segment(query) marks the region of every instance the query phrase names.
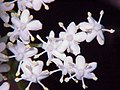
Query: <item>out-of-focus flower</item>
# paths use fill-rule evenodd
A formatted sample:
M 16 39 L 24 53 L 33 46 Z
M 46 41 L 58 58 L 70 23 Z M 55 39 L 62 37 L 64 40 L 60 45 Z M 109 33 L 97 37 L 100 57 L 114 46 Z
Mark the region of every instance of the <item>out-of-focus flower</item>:
M 5 12 L 8 11 L 9 11 L 13 9 L 14 7 L 14 1 L 8 2 L 4 2 L 4 0 L 0 0 L 0 18 L 6 23 L 8 23 L 10 18 L 10 16 Z
M 18 70 L 16 74 L 18 76 L 20 73 L 20 67 L 22 62 L 25 62 L 23 61 L 27 59 L 25 58 L 29 58 L 35 55 L 35 53 L 36 55 L 38 51 L 37 48 L 33 47 L 30 47 L 26 45 L 22 42 L 18 40 L 17 39 L 17 44 L 16 45 L 11 43 L 10 41 L 7 46 L 9 47 L 7 47 L 14 55 L 13 56 L 9 56 L 9 58 L 15 57 L 17 61 L 19 61 L 20 62 L 18 68 Z
M 1 74 L 7 72 L 10 70 L 10 66 L 7 64 L 3 64 L 1 61 L 0 64 L 0 82 L 7 79 L 6 78 L 6 77 Z M 2 90 L 1 88 L 0 90 Z
M 0 62 L 7 62 L 8 60 L 8 56 L 2 53 L 5 49 L 6 48 L 6 44 L 4 42 L 0 42 Z
M 8 82 L 4 82 L 0 87 L 0 90 L 9 90 L 10 86 Z
M 43 67 L 43 65 L 44 65 L 42 61 L 33 61 L 30 59 L 26 60 L 26 61 L 22 63 L 21 67 L 23 74 L 22 73 L 21 78 L 16 78 L 15 81 L 18 82 L 21 80 L 25 80 L 30 81 L 30 82 L 26 89 L 24 90 L 29 90 L 30 85 L 33 83 L 38 83 L 42 86 L 44 90 L 48 90 L 48 88 L 43 85 L 40 81 L 43 79 L 47 78 L 49 75 L 49 71 L 47 70 L 42 71 Z
M 48 63 L 47 65 L 49 65 L 50 61 L 54 56 L 62 60 L 65 60 L 63 59 L 67 56 L 63 53 L 61 53 L 56 50 L 59 45 L 60 45 L 59 40 L 57 41 L 54 37 L 54 33 L 52 30 L 47 38 L 49 40 L 47 42 L 43 41 L 39 35 L 37 35 L 37 38 L 43 43 L 42 47 L 45 51 L 42 52 L 42 53 L 35 55 L 35 59 L 36 58 L 38 57 L 46 52 L 47 52 L 48 60 L 47 64 Z
M 82 31 L 83 31 L 87 32 L 87 36 L 86 41 L 89 42 L 90 42 L 96 37 L 99 44 L 102 45 L 104 44 L 104 39 L 105 41 L 103 33 L 105 31 L 112 33 L 114 33 L 115 30 L 111 29 L 112 30 L 105 29 L 103 25 L 100 24 L 102 17 L 104 13 L 103 9 L 100 13 L 100 17 L 98 21 L 98 23 L 94 18 L 93 20 L 92 15 L 89 11 L 88 14 L 88 19 L 87 17 L 88 21 L 89 22 L 82 22 L 78 25 Z
M 7 35 L 10 37 L 10 41 L 13 42 L 18 39 L 18 37 L 26 44 L 28 44 L 30 41 L 30 37 L 32 42 L 33 40 L 34 42 L 34 38 L 29 31 L 29 30 L 36 31 L 42 29 L 42 23 L 38 20 L 32 20 L 33 18 L 32 14 L 31 16 L 29 10 L 25 9 L 21 14 L 22 15 L 18 15 L 21 13 L 19 11 L 18 14 L 14 13 L 16 14 L 12 13 L 12 17 L 11 20 L 13 24 L 14 25 L 6 24 L 5 25 L 6 27 L 10 27 L 14 29 L 14 31 L 13 32 L 9 32 Z
M 78 28 L 77 27 L 74 22 L 71 22 L 67 28 L 67 29 L 62 25 L 64 24 L 60 22 L 59 24 L 61 28 L 62 27 L 65 31 L 66 32 L 60 32 L 59 34 L 59 38 L 63 40 L 63 41 L 59 47 L 58 46 L 57 51 L 62 52 L 64 52 L 67 48 L 67 52 L 70 52 L 74 54 L 75 55 L 80 54 L 80 46 L 78 45 L 79 43 L 84 41 L 85 40 L 87 35 L 86 34 L 85 32 L 79 32 L 77 33 Z
M 67 82 L 71 79 L 75 77 L 76 77 L 77 80 L 82 80 L 82 86 L 84 89 L 87 88 L 87 87 L 84 82 L 84 78 L 90 79 L 97 80 L 97 78 L 94 73 L 91 72 L 96 69 L 97 65 L 97 63 L 95 62 L 89 63 L 89 64 L 85 62 L 85 58 L 83 56 L 79 55 L 76 57 L 76 64 L 71 63 L 72 68 L 73 67 L 75 74 L 70 77 L 65 79 L 66 83 Z
M 59 59 L 55 58 L 54 57 L 51 61 L 55 63 L 58 68 L 57 70 L 50 71 L 50 74 L 52 74 L 59 71 L 62 71 L 62 75 L 60 79 L 61 84 L 63 81 L 64 76 L 68 74 L 69 74 L 70 77 L 74 72 L 73 67 L 69 64 L 73 63 L 73 58 L 71 56 L 67 56 L 64 60 L 63 62 Z M 72 78 L 75 82 L 78 82 L 76 79 Z
M 48 4 L 47 6 L 45 3 L 50 3 L 54 1 L 55 0 L 18 0 L 17 2 L 19 10 L 23 11 L 24 10 L 27 8 L 25 7 L 33 9 L 37 11 L 41 9 L 42 3 L 47 11 L 48 10 L 49 10 Z

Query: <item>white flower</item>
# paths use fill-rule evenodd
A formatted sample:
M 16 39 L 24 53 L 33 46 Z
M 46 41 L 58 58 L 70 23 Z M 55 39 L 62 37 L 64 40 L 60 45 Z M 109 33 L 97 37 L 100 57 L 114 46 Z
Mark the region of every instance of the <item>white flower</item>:
M 4 82 L 0 87 L 0 90 L 9 90 L 10 86 L 8 82 Z
M 112 33 L 114 33 L 115 30 L 111 29 L 112 30 L 105 29 L 103 25 L 100 24 L 101 20 L 102 17 L 104 13 L 103 10 L 100 12 L 100 17 L 98 22 L 92 18 L 92 15 L 89 11 L 88 14 L 88 19 L 87 17 L 88 21 L 89 22 L 81 22 L 79 25 L 80 29 L 83 31 L 87 32 L 88 36 L 87 34 L 87 39 L 86 40 L 87 42 L 91 42 L 96 36 L 97 38 L 97 40 L 100 45 L 103 45 L 104 43 L 104 37 L 103 32 L 106 31 Z
M 13 56 L 9 56 L 9 58 L 15 57 L 17 61 L 20 61 L 18 68 L 18 70 L 16 74 L 18 76 L 20 73 L 20 68 L 22 61 L 23 63 L 25 59 L 28 58 L 29 58 L 35 55 L 35 53 L 36 55 L 38 51 L 37 48 L 25 46 L 24 43 L 18 40 L 17 39 L 17 44 L 15 45 L 13 45 L 10 41 L 7 46 L 8 46 L 8 48 L 14 55 Z
M 22 73 L 21 78 L 16 78 L 15 81 L 18 82 L 21 80 L 25 80 L 30 81 L 30 82 L 26 89 L 24 90 L 29 90 L 30 85 L 33 83 L 38 83 L 42 86 L 44 90 L 48 90 L 48 88 L 43 85 L 40 81 L 43 79 L 48 77 L 49 75 L 49 71 L 47 70 L 42 71 L 43 67 L 43 65 L 44 65 L 42 61 L 33 61 L 30 59 L 26 60 L 26 61 L 22 63 L 21 67 L 23 74 Z
M 61 28 L 62 27 L 65 31 L 66 32 L 60 32 L 59 35 L 59 39 L 60 37 L 63 41 L 59 47 L 58 46 L 57 51 L 62 52 L 64 52 L 67 48 L 67 51 L 73 53 L 75 55 L 80 54 L 80 48 L 78 44 L 81 42 L 83 42 L 86 38 L 86 33 L 84 32 L 78 32 L 77 34 L 77 29 L 78 29 L 74 22 L 71 22 L 67 28 L 67 29 L 62 25 L 64 24 L 60 22 L 59 24 Z
M 43 41 L 39 35 L 37 35 L 37 38 L 43 43 L 42 47 L 45 51 L 42 52 L 42 53 L 35 55 L 35 59 L 36 58 L 45 53 L 46 52 L 47 52 L 48 60 L 47 64 L 48 63 L 47 65 L 49 65 L 50 61 L 54 56 L 61 59 L 61 60 L 65 60 L 63 59 L 67 56 L 63 53 L 61 53 L 56 50 L 59 45 L 59 40 L 57 41 L 54 37 L 54 33 L 52 30 L 47 38 L 49 40 L 47 42 Z
M 8 60 L 8 56 L 2 53 L 5 49 L 6 48 L 6 44 L 4 42 L 0 42 L 0 62 L 7 62 Z
M 7 79 L 6 78 L 6 77 L 1 74 L 7 72 L 10 70 L 10 66 L 7 64 L 3 64 L 5 63 L 0 62 L 0 82 Z M 1 88 L 0 90 L 2 90 Z
M 62 71 L 62 75 L 60 79 L 61 84 L 63 81 L 64 76 L 67 74 L 69 74 L 70 77 L 73 73 L 74 73 L 73 68 L 70 64 L 73 64 L 73 60 L 71 56 L 67 56 L 64 60 L 63 62 L 59 59 L 55 58 L 54 57 L 51 61 L 55 63 L 58 68 L 57 70 L 54 70 L 49 73 L 52 74 L 59 71 Z M 72 78 L 75 82 L 78 82 L 76 79 Z
M 19 10 L 23 11 L 24 10 L 27 8 L 25 7 L 33 9 L 37 11 L 41 9 L 42 3 L 47 11 L 48 10 L 49 10 L 48 4 L 47 6 L 45 3 L 50 3 L 54 1 L 55 0 L 18 0 L 17 2 Z
M 97 80 L 97 78 L 94 73 L 91 72 L 95 69 L 96 69 L 97 65 L 97 63 L 95 62 L 89 63 L 89 64 L 85 62 L 85 58 L 83 56 L 79 55 L 76 57 L 76 64 L 71 63 L 71 65 L 74 69 L 75 74 L 70 77 L 65 79 L 66 83 L 67 82 L 71 79 L 75 77 L 77 78 L 75 79 L 82 80 L 82 86 L 84 89 L 87 88 L 87 87 L 84 82 L 84 78 L 90 79 Z
M 56 0 L 34 0 L 32 1 L 33 5 L 33 9 L 37 11 L 41 9 L 42 4 L 43 4 L 45 9 L 48 10 L 49 10 L 48 4 L 47 6 L 45 3 L 50 3 Z
M 33 18 L 32 14 L 31 16 L 29 10 L 25 9 L 27 10 L 24 10 L 19 17 L 16 15 L 19 15 L 20 13 L 19 11 L 18 14 L 13 14 L 12 15 L 11 22 L 12 20 L 13 25 L 6 24 L 5 26 L 8 27 L 10 27 L 14 29 L 14 31 L 13 32 L 9 32 L 8 35 L 9 37 L 10 35 L 10 41 L 14 42 L 14 41 L 18 39 L 18 37 L 26 44 L 28 44 L 30 41 L 30 37 L 33 42 L 34 40 L 34 38 L 29 31 L 29 30 L 36 31 L 40 29 L 42 29 L 42 23 L 38 20 L 32 20 Z
M 0 18 L 6 23 L 8 23 L 10 18 L 8 14 L 7 15 L 6 11 L 9 11 L 13 9 L 14 7 L 14 2 L 13 1 L 9 2 L 4 2 L 4 0 L 0 0 Z

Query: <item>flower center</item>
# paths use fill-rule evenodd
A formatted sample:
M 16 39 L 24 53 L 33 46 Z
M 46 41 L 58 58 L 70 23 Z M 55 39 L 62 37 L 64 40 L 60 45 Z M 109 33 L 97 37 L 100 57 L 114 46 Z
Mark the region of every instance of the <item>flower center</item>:
M 72 41 L 73 39 L 73 35 L 69 34 L 66 36 L 66 38 L 68 41 Z
M 51 44 L 50 43 L 47 47 L 47 51 L 51 52 L 54 48 L 55 47 Z
M 22 23 L 21 22 L 20 29 L 23 30 L 26 28 L 26 24 Z

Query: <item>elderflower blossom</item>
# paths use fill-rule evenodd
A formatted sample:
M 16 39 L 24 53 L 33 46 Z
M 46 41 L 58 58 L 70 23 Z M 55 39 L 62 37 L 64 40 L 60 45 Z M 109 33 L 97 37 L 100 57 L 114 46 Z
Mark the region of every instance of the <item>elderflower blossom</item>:
M 82 86 L 84 89 L 87 88 L 87 87 L 84 82 L 84 78 L 90 79 L 97 80 L 97 78 L 94 73 L 91 72 L 96 69 L 97 65 L 97 63 L 95 62 L 89 63 L 89 64 L 85 62 L 85 58 L 83 56 L 79 55 L 76 57 L 76 61 L 75 59 L 76 63 L 75 64 L 71 63 L 68 63 L 72 65 L 70 66 L 72 66 L 75 73 L 75 74 L 69 77 L 70 78 L 65 78 L 66 83 L 67 82 L 71 79 L 75 77 L 76 77 L 77 80 L 82 80 Z
M 73 60 L 71 56 L 67 56 L 64 60 L 63 62 L 59 59 L 55 58 L 54 57 L 51 61 L 55 63 L 58 68 L 57 70 L 50 71 L 50 74 L 52 74 L 59 71 L 62 71 L 62 75 L 60 79 L 61 84 L 63 81 L 64 76 L 68 74 L 69 74 L 70 77 L 74 72 L 72 66 L 68 63 L 73 63 Z M 76 83 L 77 81 L 77 80 L 73 78 L 72 78 Z
M 28 60 L 27 60 L 21 64 L 21 68 L 23 73 L 20 78 L 16 78 L 15 81 L 18 82 L 21 80 L 26 80 L 30 82 L 26 88 L 25 90 L 29 90 L 31 84 L 34 83 L 38 83 L 42 86 L 44 90 L 48 90 L 48 88 L 44 86 L 41 82 L 41 80 L 47 78 L 49 75 L 49 71 L 47 70 L 42 71 L 44 63 L 42 62 L 44 61 L 32 61 L 29 57 Z
M 70 52 L 74 54 L 75 55 L 80 54 L 80 46 L 78 45 L 79 43 L 84 41 L 86 38 L 86 33 L 84 32 L 77 32 L 77 28 L 78 29 L 74 22 L 71 22 L 67 28 L 67 29 L 62 25 L 64 24 L 60 22 L 59 24 L 61 28 L 62 27 L 65 31 L 66 32 L 60 32 L 59 35 L 59 39 L 60 37 L 63 41 L 59 47 L 56 49 L 60 52 L 64 52 L 66 49 L 68 53 L 69 52 Z
M 0 18 L 6 23 L 8 23 L 10 18 L 10 17 L 6 11 L 9 11 L 13 9 L 14 8 L 14 4 L 11 0 L 11 2 L 4 2 L 4 0 L 0 0 Z
M 32 20 L 33 18 L 32 14 L 31 16 L 29 10 L 25 9 L 27 10 L 25 10 L 20 14 L 22 15 L 18 15 L 21 13 L 19 11 L 18 14 L 14 14 L 13 12 L 11 20 L 13 24 L 14 25 L 6 24 L 5 25 L 6 27 L 10 27 L 14 29 L 14 31 L 13 32 L 9 32 L 7 35 L 10 37 L 10 41 L 13 42 L 19 38 L 26 44 L 30 43 L 30 37 L 32 41 L 34 41 L 34 37 L 31 35 L 30 30 L 35 31 L 42 29 L 42 23 L 38 20 Z
M 16 60 L 20 62 L 18 67 L 18 71 L 17 71 L 16 75 L 17 77 L 20 73 L 20 67 L 22 63 L 23 62 L 25 62 L 23 61 L 27 59 L 25 58 L 29 58 L 35 55 L 35 53 L 36 55 L 38 51 L 37 48 L 33 47 L 26 46 L 24 43 L 18 40 L 17 39 L 17 44 L 16 45 L 11 43 L 10 41 L 7 46 L 8 46 L 8 48 L 14 55 L 13 56 L 9 56 L 9 58 L 15 57 Z
M 10 86 L 8 82 L 4 82 L 0 87 L 0 90 L 9 90 Z
M 49 65 L 51 61 L 51 60 L 54 56 L 61 59 L 61 60 L 65 60 L 63 59 L 67 56 L 63 53 L 61 53 L 56 50 L 59 45 L 60 45 L 59 40 L 57 41 L 54 37 L 54 33 L 52 30 L 47 38 L 49 40 L 47 42 L 43 41 L 39 35 L 37 35 L 37 38 L 43 43 L 42 48 L 45 50 L 39 54 L 35 55 L 34 59 L 35 58 L 36 58 L 45 53 L 46 51 L 47 53 L 48 58 L 47 65 Z
M 87 17 L 88 21 L 89 22 L 81 22 L 79 25 L 80 29 L 83 31 L 87 32 L 87 36 L 86 41 L 89 42 L 90 42 L 96 37 L 99 44 L 102 45 L 104 44 L 104 39 L 105 41 L 104 37 L 103 32 L 106 31 L 110 33 L 114 33 L 115 30 L 111 29 L 112 30 L 105 29 L 103 25 L 100 24 L 102 17 L 104 13 L 103 9 L 100 13 L 100 17 L 98 21 L 98 22 L 92 18 L 92 15 L 89 11 L 88 14 L 88 19 Z

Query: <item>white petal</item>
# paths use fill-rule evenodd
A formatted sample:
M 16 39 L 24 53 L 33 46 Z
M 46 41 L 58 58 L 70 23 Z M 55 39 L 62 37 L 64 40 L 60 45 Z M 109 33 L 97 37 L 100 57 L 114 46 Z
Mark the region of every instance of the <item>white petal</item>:
M 86 40 L 86 42 L 90 42 L 97 36 L 97 32 L 93 31 L 90 33 L 88 33 Z
M 59 34 L 59 38 L 64 39 L 65 39 L 66 33 L 67 32 L 60 32 Z
M 74 40 L 78 42 L 84 42 L 82 41 L 86 40 L 87 34 L 84 32 L 80 32 L 74 35 Z
M 103 33 L 104 32 L 100 31 L 99 32 L 97 35 L 97 40 L 100 45 L 103 45 L 104 43 L 104 38 Z
M 58 46 L 57 51 L 61 53 L 65 51 L 68 47 L 69 46 L 69 42 L 66 40 L 65 40 Z
M 1 64 L 0 67 L 0 72 L 8 72 L 10 70 L 10 66 L 7 64 Z
M 3 42 L 1 42 L 0 45 L 0 52 L 1 52 L 6 48 L 6 44 Z
M 55 36 L 55 35 L 54 31 L 50 31 L 49 36 L 49 38 L 54 38 Z
M 25 9 L 22 13 L 20 17 L 21 22 L 23 23 L 27 23 L 29 20 L 30 13 L 29 10 Z
M 42 71 L 37 79 L 40 80 L 41 80 L 49 76 L 50 75 L 48 70 L 43 70 L 45 71 Z
M 32 5 L 33 3 L 33 9 L 37 11 L 40 10 L 42 5 L 41 0 L 33 0 Z
M 34 65 L 34 62 L 38 64 L 36 65 L 32 68 L 32 72 L 36 75 L 37 75 L 38 77 L 41 72 L 44 64 L 43 65 L 43 61 L 36 61 L 38 62 L 34 61 L 33 62 Z
M 15 42 L 15 40 L 17 40 L 19 36 L 19 30 L 16 30 L 16 28 L 13 32 L 9 32 L 9 33 L 8 37 L 10 34 L 10 38 L 9 38 L 11 42 Z
M 32 3 L 30 2 L 26 2 L 26 6 L 29 8 L 32 8 Z
M 71 56 L 67 56 L 64 60 L 64 66 L 69 67 L 71 63 L 72 65 L 73 62 L 73 58 Z
M 78 55 L 76 58 L 76 64 L 78 68 L 83 70 L 85 67 L 85 59 L 82 55 Z
M 9 90 L 10 86 L 8 82 L 4 82 L 0 87 L 0 90 Z
M 0 62 L 8 62 L 8 60 L 9 60 L 7 55 L 0 53 Z
M 77 30 L 76 26 L 74 22 L 71 22 L 67 28 L 68 32 L 72 34 L 74 34 L 78 31 Z
M 56 0 L 42 0 L 46 3 L 50 3 Z
M 10 18 L 8 14 L 7 13 L 3 14 L 1 12 L 0 17 L 5 23 L 8 23 Z
M 30 22 L 27 24 L 27 29 L 30 30 L 37 30 L 42 29 L 42 23 L 38 20 L 34 20 Z
M 86 31 L 86 32 L 91 30 L 92 28 L 93 30 L 93 25 L 87 22 L 81 22 L 79 25 L 79 26 L 82 31 Z
M 89 17 L 87 18 L 89 23 L 94 24 L 98 23 L 97 22 L 96 20 L 91 17 Z
M 38 53 L 38 49 L 33 47 L 29 49 L 25 52 L 25 57 L 31 57 Z
M 13 3 L 8 6 L 6 4 L 10 2 L 6 2 L 1 5 L 1 9 L 4 11 L 9 11 L 13 9 L 15 5 L 14 3 Z
M 24 30 L 22 31 L 21 31 L 20 35 L 20 39 L 26 44 L 28 44 L 30 42 L 30 38 L 28 32 L 30 31 Z
M 17 51 L 23 54 L 25 50 L 25 46 L 24 43 L 18 40 L 17 41 Z
M 60 59 L 54 58 L 50 60 L 52 61 L 52 62 L 56 64 L 56 66 L 63 65 L 62 61 Z
M 20 22 L 19 18 L 15 17 L 12 17 L 11 20 L 14 26 L 15 25 L 16 27 L 20 27 Z
M 72 44 L 71 42 L 70 49 L 72 50 L 71 54 L 72 53 L 75 55 L 77 55 L 81 53 L 80 50 L 80 45 L 79 47 L 78 43 L 74 42 Z
M 94 79 L 96 77 L 94 73 L 85 73 L 84 76 L 84 78 L 90 79 Z
M 93 63 L 89 63 L 86 68 L 86 72 L 90 73 L 91 72 L 95 69 L 96 69 L 97 65 L 97 63 L 95 62 L 91 62 Z

